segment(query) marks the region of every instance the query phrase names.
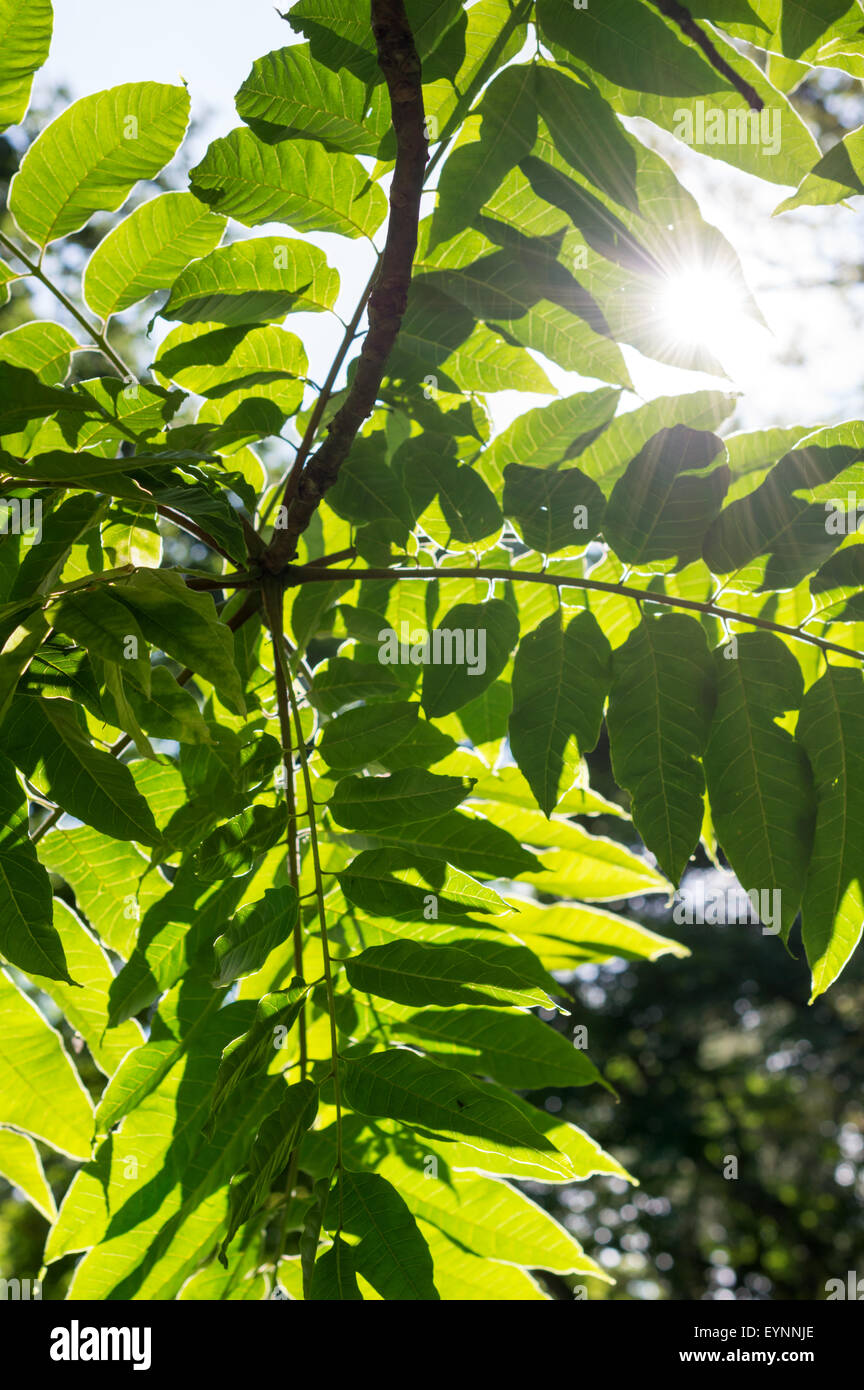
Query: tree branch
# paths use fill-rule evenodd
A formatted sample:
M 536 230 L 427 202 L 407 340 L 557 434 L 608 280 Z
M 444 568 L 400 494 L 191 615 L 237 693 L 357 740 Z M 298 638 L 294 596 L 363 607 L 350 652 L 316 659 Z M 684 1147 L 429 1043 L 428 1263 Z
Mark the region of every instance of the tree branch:
M 344 579 L 356 581 L 382 579 L 402 579 L 425 580 L 453 578 L 467 578 L 548 584 L 559 588 L 570 587 L 614 594 L 623 597 L 697 612 L 726 621 L 733 621 L 786 636 L 820 648 L 864 661 L 864 653 L 823 639 L 802 630 L 715 605 L 709 601 L 697 601 L 636 588 L 624 584 L 569 575 L 523 572 L 505 568 L 484 570 L 470 567 L 438 568 L 403 570 L 381 568 L 321 570 L 314 566 L 291 566 L 287 583 L 296 584 Z
M 760 111 L 764 108 L 764 102 L 755 89 L 726 62 L 710 39 L 696 23 L 688 10 L 675 0 L 654 0 L 657 9 L 676 24 L 686 36 L 698 45 L 713 68 L 731 83 L 752 109 Z
M 365 310 L 380 267 L 380 256 L 350 320 L 346 326 L 342 341 L 329 370 L 328 375 L 320 391 L 287 479 L 281 501 L 282 506 L 288 507 L 296 495 L 300 479 L 327 405 L 332 396 L 336 380 L 352 343 L 356 337 L 359 324 Z
M 296 555 L 298 536 L 304 531 L 325 492 L 336 482 L 339 470 L 363 422 L 373 410 L 388 359 L 404 317 L 416 246 L 422 188 L 428 155 L 420 62 L 405 11 L 404 0 L 372 0 L 371 11 L 379 64 L 387 84 L 398 151 L 390 192 L 390 215 L 386 243 L 368 306 L 369 328 L 358 359 L 356 372 L 346 400 L 331 422 L 326 440 L 300 473 L 293 469 L 288 483 L 285 523 L 275 534 L 264 560 L 265 567 L 275 575 Z

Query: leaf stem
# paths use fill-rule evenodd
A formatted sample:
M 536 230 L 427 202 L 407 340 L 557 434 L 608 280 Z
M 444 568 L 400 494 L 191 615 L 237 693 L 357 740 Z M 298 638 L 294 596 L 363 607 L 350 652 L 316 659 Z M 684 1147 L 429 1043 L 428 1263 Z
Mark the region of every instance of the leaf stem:
M 65 294 L 25 252 L 0 230 L 0 243 L 27 267 L 29 273 L 37 279 L 50 291 L 66 310 L 84 329 L 100 350 L 125 379 L 131 381 L 137 380 L 136 375 L 109 343 L 105 334 L 86 317 Z
M 289 881 L 297 897 L 297 915 L 293 932 L 294 972 L 298 978 L 303 979 L 303 947 L 302 922 L 299 904 L 299 879 L 296 800 L 294 782 L 294 760 L 289 697 L 291 678 L 286 669 L 284 652 L 283 591 L 279 584 L 265 582 L 263 589 L 265 611 L 272 639 L 283 765 L 285 773 L 285 795 L 287 815 L 287 854 Z M 308 1057 L 305 1001 L 298 1020 L 300 1079 L 306 1079 Z
M 315 888 L 321 936 L 325 986 L 328 1007 L 336 1116 L 338 1203 L 338 1236 L 343 1224 L 343 1146 L 341 1089 L 333 975 L 326 920 L 323 883 L 315 817 L 309 816 L 311 854 L 315 880 Z M 287 687 L 293 715 L 300 763 L 308 807 L 314 800 L 300 715 L 292 682 L 288 680 Z M 284 654 L 280 654 L 279 661 L 284 662 Z
M 403 570 L 383 568 L 349 569 L 328 568 L 324 573 L 314 566 L 289 566 L 289 583 L 303 583 L 349 579 L 356 581 L 379 579 L 403 579 L 426 580 L 449 578 L 467 578 L 548 584 L 559 588 L 570 587 L 614 594 L 622 597 L 688 610 L 770 631 L 830 651 L 864 661 L 864 653 L 807 633 L 800 628 L 792 627 L 716 605 L 709 601 L 698 601 L 633 587 L 625 584 L 570 575 L 522 572 L 504 568 L 486 570 L 471 567 L 437 568 Z

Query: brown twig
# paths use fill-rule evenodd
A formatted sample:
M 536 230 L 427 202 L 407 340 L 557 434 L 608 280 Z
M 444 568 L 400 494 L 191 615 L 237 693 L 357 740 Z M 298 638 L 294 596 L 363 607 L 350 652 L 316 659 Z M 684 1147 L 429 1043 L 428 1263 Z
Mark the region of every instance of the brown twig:
M 428 155 L 420 62 L 402 0 L 372 0 L 371 11 L 379 64 L 388 88 L 397 153 L 390 193 L 390 214 L 386 243 L 368 305 L 369 328 L 357 361 L 356 373 L 344 403 L 332 420 L 325 440 L 300 473 L 294 468 L 287 490 L 285 524 L 274 535 L 264 560 L 266 568 L 275 575 L 297 554 L 297 540 L 309 522 L 325 492 L 336 482 L 339 470 L 363 422 L 373 410 L 388 359 L 404 317 L 417 240 L 421 196 Z
M 676 0 L 654 0 L 656 7 L 663 14 L 677 24 L 681 31 L 701 49 L 711 66 L 731 83 L 752 109 L 760 111 L 764 108 L 764 102 L 751 84 L 735 71 L 719 52 L 706 33 L 697 25 L 689 11 Z

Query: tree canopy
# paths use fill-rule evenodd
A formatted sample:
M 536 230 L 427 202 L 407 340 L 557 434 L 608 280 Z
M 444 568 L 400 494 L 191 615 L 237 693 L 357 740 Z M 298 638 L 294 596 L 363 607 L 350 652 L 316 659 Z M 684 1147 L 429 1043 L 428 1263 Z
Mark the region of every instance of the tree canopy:
M 0 834 L 0 1170 L 51 1220 L 44 1265 L 67 1261 L 69 1299 L 537 1300 L 553 1296 L 556 1280 L 612 1279 L 535 1194 L 591 1178 L 639 1179 L 583 1130 L 535 1099 L 552 1088 L 607 1088 L 603 1057 L 582 1046 L 575 968 L 623 958 L 641 968 L 688 951 L 627 906 L 674 895 L 695 853 L 728 865 L 785 972 L 801 938 L 815 1001 L 838 980 L 864 924 L 864 571 L 856 489 L 864 486 L 864 421 L 723 433 L 736 393 L 704 389 L 630 405 L 629 351 L 681 369 L 724 374 L 701 340 L 671 337 L 661 308 L 669 286 L 707 277 L 759 319 L 737 257 L 633 117 L 778 188 L 777 213 L 864 194 L 864 134 L 852 131 L 823 154 L 794 98 L 824 68 L 864 77 L 864 25 L 858 4 L 781 0 L 609 0 L 585 6 L 560 0 L 299 0 L 286 14 L 285 45 L 259 58 L 236 95 L 237 127 L 211 143 L 181 189 L 171 185 L 192 110 L 186 87 L 141 80 L 74 101 L 32 139 L 10 184 L 0 235 L 0 298 L 36 290 L 58 310 L 0 333 Z M 51 0 L 0 0 L 0 129 L 21 124 L 52 37 Z M 331 321 L 358 264 L 355 242 L 375 253 L 324 381 L 310 379 L 311 313 Z M 47 1148 L 75 1168 L 58 1212 L 42 1166 Z M 502 391 L 545 397 L 497 428 L 493 399 Z M 86 248 L 74 288 L 55 269 L 71 242 Z M 606 741 L 610 783 L 592 786 L 589 758 Z M 588 389 L 557 389 L 573 373 Z

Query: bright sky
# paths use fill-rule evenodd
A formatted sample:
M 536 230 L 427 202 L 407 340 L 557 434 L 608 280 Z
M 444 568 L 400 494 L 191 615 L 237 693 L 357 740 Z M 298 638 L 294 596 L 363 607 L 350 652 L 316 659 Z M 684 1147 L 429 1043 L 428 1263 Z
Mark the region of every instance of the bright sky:
M 785 194 L 779 187 L 761 183 L 687 149 L 669 136 L 667 150 L 683 182 L 698 197 L 705 217 L 723 230 L 740 254 L 745 273 L 773 333 L 725 319 L 712 346 L 744 396 L 739 412 L 739 426 L 754 428 L 776 423 L 823 423 L 864 413 L 859 336 L 864 303 L 864 283 L 842 290 L 822 288 L 841 257 L 855 265 L 864 264 L 864 217 L 838 208 L 802 210 L 772 221 L 771 212 Z M 203 153 L 207 140 L 237 125 L 232 99 L 256 57 L 291 40 L 291 31 L 268 0 L 117 0 L 55 0 L 56 26 L 52 55 L 37 79 L 36 97 L 63 82 L 75 96 L 134 80 L 188 81 L 193 101 L 193 115 L 203 127 L 185 162 L 192 163 Z M 628 351 L 628 360 L 638 392 L 644 397 L 696 389 L 712 383 L 700 376 L 664 368 Z M 328 315 L 296 316 L 291 326 L 315 343 L 311 374 L 321 371 L 342 330 Z M 337 239 L 344 286 L 338 309 L 347 317 L 370 264 L 368 250 L 354 243 L 345 258 L 346 242 Z M 533 403 L 521 393 L 505 393 L 494 402 L 498 426 Z M 552 368 L 550 375 L 563 392 L 585 388 L 585 382 Z M 319 244 L 336 249 L 337 238 L 320 237 Z

